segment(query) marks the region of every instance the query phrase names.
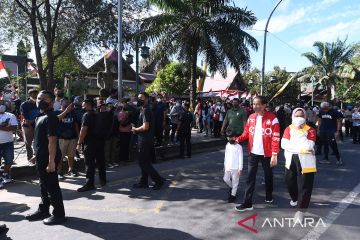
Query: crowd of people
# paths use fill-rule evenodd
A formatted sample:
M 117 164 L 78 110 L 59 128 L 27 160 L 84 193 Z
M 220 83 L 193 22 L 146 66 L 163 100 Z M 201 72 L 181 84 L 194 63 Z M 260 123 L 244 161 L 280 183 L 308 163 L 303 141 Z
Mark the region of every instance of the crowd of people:
M 73 178 L 78 176 L 75 166 L 76 159 L 84 158 L 86 169 L 86 179 L 84 185 L 76 191 L 83 192 L 95 189 L 95 169 L 98 169 L 100 185 L 107 185 L 106 168 L 113 168 L 130 160 L 130 152 L 134 152 L 141 171 L 141 176 L 138 182 L 133 185 L 134 188 L 149 188 L 148 177 L 154 182 L 153 190 L 161 189 L 166 181 L 152 165 L 156 159 L 155 147 L 179 144 L 179 158 L 191 157 L 191 137 L 193 128 L 205 136 L 217 138 L 226 135 L 228 142 L 225 150 L 224 181 L 230 187 L 228 202 L 236 201 L 239 180 L 243 167 L 243 149 L 240 143 L 248 141 L 249 162 L 244 199 L 242 204 L 236 207 L 237 211 L 253 210 L 253 197 L 258 166 L 262 164 L 266 190 L 265 203 L 273 203 L 273 175 L 272 168 L 277 165 L 280 148 L 284 149 L 286 172 L 285 177 L 291 199 L 290 205 L 299 207 L 297 217 L 301 218 L 304 209 L 309 206 L 316 168 L 316 160 L 315 155 L 324 154 L 320 163 L 329 164 L 329 145 L 336 158 L 336 165 L 343 165 L 336 139 L 343 139 L 342 127 L 344 122 L 346 136 L 353 136 L 353 143 L 359 143 L 360 123 L 360 114 L 358 108 L 342 110 L 323 101 L 320 106 L 298 108 L 288 105 L 281 105 L 273 109 L 262 95 L 252 99 L 252 103 L 238 99 L 197 99 L 196 105 L 191 109 L 189 100 L 175 99 L 165 100 L 162 95 L 150 96 L 144 92 L 133 98 L 117 100 L 117 90 L 112 91 L 107 99 L 84 99 L 80 96 L 65 97 L 62 89 L 56 87 L 53 92 L 32 90 L 28 92 L 29 98 L 20 105 L 21 119 L 21 126 L 29 164 L 36 165 L 40 177 L 41 200 L 38 210 L 26 217 L 29 221 L 44 220 L 45 224 L 58 224 L 65 221 L 65 211 L 59 181 L 65 179 L 65 173 Z M 8 107 L 4 101 L 0 101 L 0 148 L 1 156 L 4 161 L 4 169 L 0 179 L 0 188 L 11 181 L 11 168 L 14 158 L 14 140 L 13 133 L 19 125 L 16 115 L 6 111 Z M 51 204 L 54 208 L 53 214 L 48 213 Z M 68 164 L 66 172 L 63 165 L 64 159 Z

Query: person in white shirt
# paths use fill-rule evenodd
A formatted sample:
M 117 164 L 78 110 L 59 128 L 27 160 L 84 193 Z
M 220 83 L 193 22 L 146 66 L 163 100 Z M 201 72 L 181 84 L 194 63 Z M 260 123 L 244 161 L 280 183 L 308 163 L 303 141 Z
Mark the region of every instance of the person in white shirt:
M 359 108 L 354 108 L 354 112 L 352 114 L 352 120 L 353 126 L 352 130 L 353 138 L 353 143 L 355 144 L 360 143 L 360 115 Z
M 224 175 L 223 179 L 228 186 L 230 187 L 229 192 L 228 203 L 232 203 L 236 200 L 236 195 L 239 183 L 239 179 L 243 168 L 243 150 L 241 145 L 235 142 L 235 135 L 234 133 L 230 133 L 228 137 L 228 141 L 229 141 L 226 146 L 225 152 L 224 165 Z
M 54 90 L 54 94 L 56 98 L 55 99 L 53 107 L 54 111 L 61 111 L 61 100 L 63 99 L 64 95 L 64 93 L 62 89 L 56 87 Z
M 14 141 L 13 132 L 17 129 L 18 123 L 16 118 L 14 114 L 6 112 L 6 107 L 5 103 L 2 99 L 0 102 L 0 154 L 1 152 L 0 158 L 3 158 L 5 163 L 4 172 L 0 178 L 0 182 L 7 183 L 11 182 L 11 175 L 10 173 L 14 158 Z

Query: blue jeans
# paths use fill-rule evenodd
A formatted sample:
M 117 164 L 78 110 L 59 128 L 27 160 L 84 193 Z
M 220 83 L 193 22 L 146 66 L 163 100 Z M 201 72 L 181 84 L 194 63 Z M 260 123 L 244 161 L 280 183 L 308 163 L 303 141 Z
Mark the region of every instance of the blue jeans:
M 4 158 L 5 164 L 7 166 L 11 166 L 13 164 L 14 156 L 14 143 L 12 142 L 7 142 L 9 143 L 4 143 L 0 144 L 0 159 L 3 158 Z

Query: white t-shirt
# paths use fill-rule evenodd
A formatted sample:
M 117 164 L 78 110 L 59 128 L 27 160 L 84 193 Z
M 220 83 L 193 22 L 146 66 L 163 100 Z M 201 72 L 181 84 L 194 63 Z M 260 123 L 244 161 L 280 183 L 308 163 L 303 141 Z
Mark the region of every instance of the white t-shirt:
M 354 120 L 360 118 L 360 114 L 359 112 L 355 112 L 352 114 L 353 126 L 357 127 L 360 126 L 360 120 Z
M 258 155 L 264 155 L 263 139 L 262 120 L 263 117 L 259 115 L 258 115 L 256 119 L 256 124 L 254 132 L 254 136 L 253 143 L 251 151 L 251 153 Z
M 241 145 L 239 144 L 233 144 L 227 143 L 225 151 L 224 167 L 225 171 L 236 170 L 242 170 L 243 168 L 243 150 Z
M 0 125 L 2 125 L 8 118 L 9 120 L 7 127 L 8 126 L 18 126 L 18 122 L 14 114 L 6 112 L 4 114 L 0 114 Z M 15 141 L 14 140 L 13 136 L 13 132 L 9 131 L 4 131 L 0 130 L 0 144 L 11 142 Z
M 54 111 L 60 111 L 61 109 L 61 105 L 60 101 L 55 100 L 53 106 Z

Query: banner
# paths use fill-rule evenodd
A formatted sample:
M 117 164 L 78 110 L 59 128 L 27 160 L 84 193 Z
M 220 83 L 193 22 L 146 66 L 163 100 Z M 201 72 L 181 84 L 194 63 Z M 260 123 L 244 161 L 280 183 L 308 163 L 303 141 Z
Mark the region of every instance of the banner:
M 282 93 L 293 79 L 298 75 L 296 74 L 295 74 L 279 89 L 278 92 L 271 98 L 270 102 L 271 101 Z

